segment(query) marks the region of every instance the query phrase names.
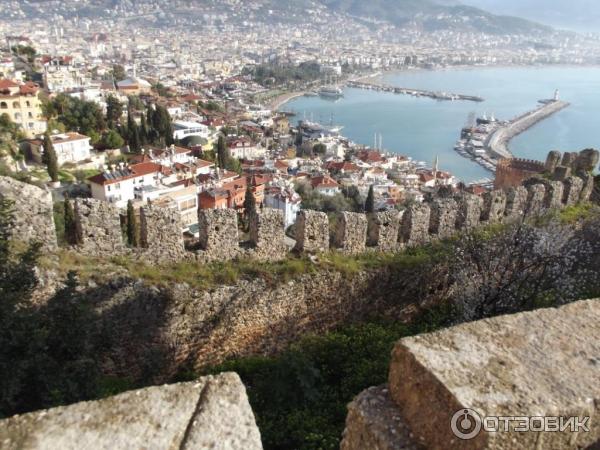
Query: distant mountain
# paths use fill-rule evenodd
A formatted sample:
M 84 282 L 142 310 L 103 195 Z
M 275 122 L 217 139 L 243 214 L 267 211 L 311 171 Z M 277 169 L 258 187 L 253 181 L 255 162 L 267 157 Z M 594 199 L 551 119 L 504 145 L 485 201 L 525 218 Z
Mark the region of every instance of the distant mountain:
M 466 4 L 482 8 L 492 12 L 515 15 L 561 28 L 571 29 L 577 31 L 593 31 L 600 32 L 600 1 L 595 0 L 480 0 L 461 0 Z
M 64 17 L 75 15 L 80 17 L 111 18 L 126 16 L 130 18 L 137 16 L 152 23 L 168 25 L 172 18 L 181 17 L 202 19 L 206 14 L 213 15 L 228 13 L 229 20 L 243 21 L 248 19 L 274 23 L 300 24 L 304 21 L 317 19 L 325 22 L 330 14 L 344 14 L 360 19 L 374 21 L 385 21 L 400 27 L 409 26 L 419 28 L 425 31 L 448 30 L 484 32 L 490 34 L 521 34 L 530 35 L 551 32 L 551 28 L 520 18 L 494 14 L 475 7 L 462 4 L 457 0 L 245 0 L 241 1 L 205 0 L 17 0 L 12 3 L 18 5 L 22 17 L 45 17 L 49 14 Z M 14 15 L 14 8 L 0 9 L 0 17 Z M 494 3 L 500 0 L 464 0 L 470 2 Z M 521 0 L 503 0 L 515 4 Z
M 452 29 L 468 31 L 480 31 L 492 34 L 523 34 L 542 33 L 551 31 L 550 27 L 520 18 L 501 15 L 496 15 L 472 6 L 463 5 L 453 0 L 320 0 L 321 3 L 336 11 L 343 12 L 356 16 L 373 18 L 387 21 L 400 26 L 412 23 L 422 26 L 425 30 L 432 31 L 439 29 Z M 472 0 L 476 1 L 487 1 L 485 0 Z

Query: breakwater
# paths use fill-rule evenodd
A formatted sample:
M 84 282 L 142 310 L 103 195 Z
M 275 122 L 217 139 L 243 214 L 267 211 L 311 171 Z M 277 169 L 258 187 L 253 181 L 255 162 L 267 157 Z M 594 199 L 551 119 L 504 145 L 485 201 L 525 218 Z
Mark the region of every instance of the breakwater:
M 381 83 L 371 83 L 360 81 L 349 81 L 345 84 L 349 87 L 394 93 L 394 94 L 411 95 L 417 97 L 426 97 L 438 100 L 445 100 L 452 101 L 456 100 L 480 102 L 484 101 L 483 97 L 469 95 L 426 90 L 400 87 L 398 87 Z
M 512 158 L 513 156 L 508 147 L 510 140 L 527 130 L 536 124 L 544 120 L 552 115 L 569 106 L 569 103 L 558 100 L 545 101 L 541 106 L 518 117 L 512 120 L 505 125 L 501 126 L 489 135 L 485 146 L 489 155 L 496 158 Z

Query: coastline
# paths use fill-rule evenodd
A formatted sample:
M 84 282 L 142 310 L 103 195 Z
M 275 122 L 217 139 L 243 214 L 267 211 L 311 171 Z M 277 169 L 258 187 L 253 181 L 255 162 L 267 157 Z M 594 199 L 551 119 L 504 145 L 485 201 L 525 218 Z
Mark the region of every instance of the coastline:
M 304 96 L 306 93 L 306 91 L 302 91 L 300 92 L 293 92 L 279 95 L 270 101 L 268 106 L 272 111 L 276 111 L 282 107 L 285 104 L 293 99 Z

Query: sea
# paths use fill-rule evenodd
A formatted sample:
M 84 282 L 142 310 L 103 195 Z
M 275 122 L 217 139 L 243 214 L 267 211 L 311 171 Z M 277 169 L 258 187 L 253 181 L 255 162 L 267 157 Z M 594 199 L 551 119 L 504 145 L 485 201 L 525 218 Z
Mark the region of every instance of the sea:
M 476 68 L 439 70 L 417 70 L 386 73 L 379 78 L 382 82 L 401 87 L 479 96 L 485 98 L 485 102 L 455 101 L 439 101 L 433 99 L 351 88 L 344 88 L 344 97 L 336 100 L 319 97 L 299 97 L 283 105 L 280 109 L 294 112 L 296 121 L 304 119 L 316 121 L 323 124 L 343 126 L 342 134 L 357 143 L 373 146 L 376 134 L 381 135 L 383 150 L 409 156 L 417 161 L 425 161 L 430 167 L 438 156 L 440 169 L 448 171 L 466 183 L 493 177 L 493 174 L 455 152 L 453 148 L 460 136 L 461 128 L 468 124 L 470 117 L 493 116 L 501 120 L 510 119 L 537 107 L 539 100 L 552 98 L 557 89 L 562 100 L 569 102 L 570 106 L 533 127 L 511 141 L 509 148 L 516 157 L 544 160 L 550 150 L 577 151 L 587 148 L 600 148 L 600 67 L 541 66 L 531 67 Z

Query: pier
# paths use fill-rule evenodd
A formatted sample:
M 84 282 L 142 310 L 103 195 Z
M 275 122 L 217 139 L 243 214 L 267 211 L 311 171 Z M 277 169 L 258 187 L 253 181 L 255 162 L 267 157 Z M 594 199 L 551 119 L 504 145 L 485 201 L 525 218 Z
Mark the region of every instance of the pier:
M 372 90 L 377 91 L 395 93 L 393 94 L 411 95 L 417 97 L 426 97 L 438 100 L 454 101 L 455 100 L 479 102 L 485 101 L 482 97 L 444 92 L 438 92 L 426 90 L 398 87 L 380 83 L 372 83 L 355 80 L 353 81 L 349 81 L 345 84 L 349 87 Z
M 569 106 L 569 103 L 558 100 L 551 100 L 549 101 L 543 101 L 543 105 L 536 109 L 528 112 L 512 120 L 505 125 L 501 126 L 489 135 L 485 146 L 489 155 L 496 158 L 512 158 L 513 156 L 508 148 L 508 144 L 513 138 L 554 114 Z

